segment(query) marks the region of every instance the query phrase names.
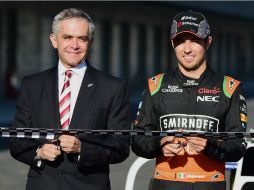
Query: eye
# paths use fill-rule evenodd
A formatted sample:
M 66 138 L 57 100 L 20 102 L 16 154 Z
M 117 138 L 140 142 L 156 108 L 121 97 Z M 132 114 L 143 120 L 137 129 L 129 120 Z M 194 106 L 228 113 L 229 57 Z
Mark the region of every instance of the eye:
M 200 39 L 193 39 L 191 40 L 194 44 L 195 43 L 202 45 L 204 44 L 204 41 Z
M 84 37 L 80 37 L 80 40 L 84 42 L 90 41 L 88 40 L 90 39 L 86 36 Z
M 200 39 L 192 39 L 191 41 L 193 42 L 200 43 Z
M 198 40 L 193 40 L 190 42 L 200 44 L 200 41 Z
M 67 35 L 62 37 L 64 38 L 62 39 L 67 39 L 65 40 L 70 39 L 73 37 Z
M 178 39 L 177 40 L 176 38 L 175 43 L 180 44 L 185 42 L 185 40 L 180 38 Z
M 177 38 L 173 40 L 174 47 L 175 47 L 185 42 L 185 40 L 181 38 Z

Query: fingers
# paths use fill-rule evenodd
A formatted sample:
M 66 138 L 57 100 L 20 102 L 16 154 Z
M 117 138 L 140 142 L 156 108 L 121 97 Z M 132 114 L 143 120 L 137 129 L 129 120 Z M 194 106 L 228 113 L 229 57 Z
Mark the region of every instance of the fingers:
M 77 137 L 69 135 L 61 135 L 59 139 L 60 144 L 60 148 L 58 145 L 56 144 L 58 143 L 53 141 L 43 145 L 37 152 L 37 157 L 38 155 L 41 159 L 51 161 L 55 161 L 57 157 L 61 154 L 61 150 L 62 149 L 64 152 L 69 153 L 79 153 L 81 150 L 81 143 L 79 139 Z
M 202 152 L 205 148 L 204 146 L 197 145 L 190 143 L 188 143 L 189 149 L 194 151 L 198 153 Z
M 164 146 L 165 145 L 173 142 L 175 138 L 174 136 L 167 136 L 163 138 L 162 139 L 160 144 L 162 145 L 160 146 Z
M 57 146 L 53 144 L 44 144 L 38 151 L 37 155 L 42 159 L 44 160 L 53 161 L 61 154 L 61 152 Z
M 79 139 L 77 137 L 69 135 L 61 135 L 59 139 L 60 143 L 60 146 L 63 151 L 67 153 L 79 153 L 81 150 L 81 143 Z
M 184 154 L 184 150 L 180 143 L 176 143 L 179 141 L 175 141 L 175 137 L 173 136 L 166 136 L 168 137 L 164 137 L 161 141 L 162 151 L 164 156 L 167 157 L 172 157 L 178 155 L 182 155 Z
M 199 137 L 192 137 L 180 138 L 176 138 L 172 136 L 166 136 L 168 137 L 164 137 L 161 141 L 162 151 L 164 156 L 167 157 L 172 157 L 178 155 L 184 155 L 185 153 L 189 155 L 194 155 L 198 154 L 204 150 L 206 146 L 207 143 L 207 139 Z
M 187 143 L 191 144 L 195 146 L 201 146 L 205 147 L 207 143 L 207 139 L 199 137 L 186 137 L 186 139 Z
M 192 149 L 199 153 L 203 151 L 205 148 L 207 144 L 207 139 L 199 137 L 186 137 L 186 140 L 191 149 Z
M 181 145 L 172 143 L 173 144 L 168 144 L 166 145 L 162 148 L 163 154 L 165 157 L 172 157 L 178 155 L 182 155 L 184 154 L 184 150 L 182 146 Z

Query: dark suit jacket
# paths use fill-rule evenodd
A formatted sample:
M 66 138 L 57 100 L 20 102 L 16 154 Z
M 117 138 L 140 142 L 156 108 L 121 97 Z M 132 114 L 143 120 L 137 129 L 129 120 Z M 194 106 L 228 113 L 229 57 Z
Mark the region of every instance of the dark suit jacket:
M 81 149 L 80 158 L 78 161 L 78 154 L 68 154 L 62 153 L 55 162 L 43 161 L 43 168 L 38 168 L 35 163 L 34 158 L 37 147 L 45 142 L 45 140 L 23 139 L 11 139 L 10 144 L 10 151 L 12 156 L 16 159 L 30 166 L 26 189 L 29 190 L 75 190 L 110 190 L 109 173 L 109 164 L 119 163 L 126 159 L 129 154 L 129 138 L 122 136 L 97 136 L 83 135 L 79 137 L 81 141 Z M 130 111 L 129 100 L 126 83 L 119 79 L 106 75 L 88 65 L 80 90 L 70 125 L 69 129 L 130 129 Z M 16 113 L 13 127 L 36 128 L 53 128 L 57 129 L 60 125 L 58 105 L 58 83 L 57 66 L 41 73 L 24 78 L 22 85 L 20 96 L 17 103 Z

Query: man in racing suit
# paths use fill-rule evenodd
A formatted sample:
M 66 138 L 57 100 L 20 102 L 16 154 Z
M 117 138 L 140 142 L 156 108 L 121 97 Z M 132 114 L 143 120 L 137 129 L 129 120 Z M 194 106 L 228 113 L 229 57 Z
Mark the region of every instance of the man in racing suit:
M 168 73 L 157 75 L 149 79 L 138 111 L 137 118 L 134 123 L 134 130 L 159 131 L 166 131 L 170 130 L 185 131 L 236 132 L 245 132 L 247 125 L 247 109 L 241 83 L 238 81 L 228 76 L 221 76 L 215 73 L 207 66 L 206 57 L 207 52 L 212 40 L 210 33 L 209 26 L 205 18 L 202 14 L 191 11 L 176 14 L 171 29 L 171 37 L 172 43 L 178 62 L 178 68 Z M 203 137 L 190 137 L 178 138 L 171 136 L 163 137 L 133 136 L 132 150 L 139 156 L 147 158 L 156 158 L 156 164 L 152 189 L 155 190 L 222 190 L 226 189 L 225 180 L 225 162 L 238 161 L 244 154 L 246 147 L 245 141 L 241 138 L 232 137 L 223 139 L 212 137 L 207 138 Z

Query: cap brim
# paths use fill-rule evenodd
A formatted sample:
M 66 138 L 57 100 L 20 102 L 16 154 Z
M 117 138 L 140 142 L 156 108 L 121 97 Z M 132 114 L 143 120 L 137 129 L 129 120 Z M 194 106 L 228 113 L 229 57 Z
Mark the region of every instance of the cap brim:
M 180 34 L 187 33 L 191 34 L 199 38 L 200 39 L 205 39 L 195 33 L 190 31 L 182 31 L 176 34 L 172 37 L 171 36 L 171 40 L 172 40 L 176 37 L 180 35 Z

